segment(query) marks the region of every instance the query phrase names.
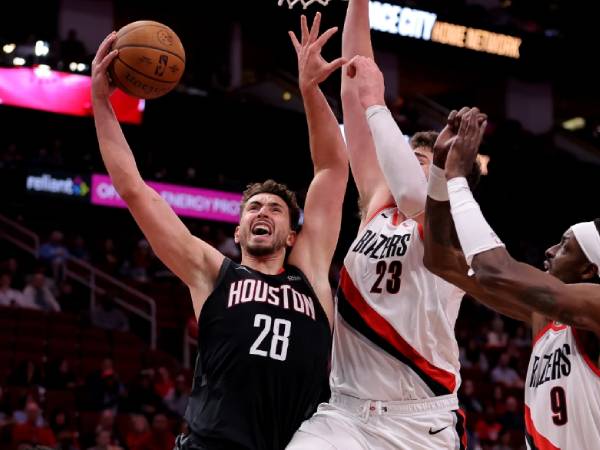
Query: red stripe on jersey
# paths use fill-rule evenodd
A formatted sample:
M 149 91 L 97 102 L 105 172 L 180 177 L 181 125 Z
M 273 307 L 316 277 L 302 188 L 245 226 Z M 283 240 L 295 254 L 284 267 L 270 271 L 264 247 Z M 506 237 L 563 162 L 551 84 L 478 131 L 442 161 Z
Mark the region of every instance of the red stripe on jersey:
M 392 218 L 392 223 L 394 226 L 398 226 L 400 222 L 400 214 L 398 210 L 396 210 L 393 215 Z
M 424 240 L 424 229 L 422 224 L 420 223 L 418 223 L 418 232 L 420 237 L 423 242 Z
M 347 300 L 358 313 L 367 325 L 376 333 L 412 362 L 429 377 L 446 388 L 450 392 L 454 392 L 456 385 L 456 377 L 451 373 L 434 366 L 422 356 L 403 339 L 386 319 L 379 315 L 364 299 L 352 281 L 345 267 L 341 268 L 340 286 Z
M 525 404 L 525 421 L 527 433 L 530 435 L 537 450 L 561 450 L 555 446 L 546 438 L 540 434 L 537 430 L 534 425 L 531 417 L 531 413 L 529 407 Z
M 368 224 L 370 222 L 378 215 L 383 211 L 390 208 L 394 208 L 396 207 L 395 203 L 391 203 L 383 206 L 379 208 L 372 214 L 371 215 L 365 223 L 366 224 Z
M 600 369 L 591 359 L 587 354 L 582 344 L 578 333 L 575 328 L 571 327 L 572 332 L 575 339 L 576 345 L 579 352 L 582 356 L 586 363 L 595 374 L 600 378 Z
M 543 336 L 544 335 L 550 330 L 559 331 L 566 329 L 568 327 L 565 325 L 558 325 L 553 321 L 551 321 L 537 333 L 532 342 L 532 347 L 536 345 L 536 344 Z

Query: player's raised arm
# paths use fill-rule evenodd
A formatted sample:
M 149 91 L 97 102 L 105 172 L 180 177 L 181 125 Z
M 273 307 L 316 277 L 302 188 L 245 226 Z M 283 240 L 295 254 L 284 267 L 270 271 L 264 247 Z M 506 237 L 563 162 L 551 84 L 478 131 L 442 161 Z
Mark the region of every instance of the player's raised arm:
M 467 274 L 469 269 L 456 233 L 450 209 L 450 205 L 446 178 L 444 170 L 448 153 L 452 145 L 463 145 L 472 146 L 478 151 L 487 123 L 487 116 L 474 110 L 478 118 L 478 127 L 474 127 L 468 130 L 474 136 L 461 139 L 457 144 L 458 132 L 462 117 L 472 109 L 464 107 L 458 112 L 453 110 L 449 115 L 447 124 L 438 137 L 434 146 L 433 162 L 429 170 L 428 193 L 425 212 L 424 225 L 425 236 L 424 243 L 424 264 L 432 272 L 457 286 L 487 306 L 507 316 L 530 323 L 532 318 L 530 310 L 520 305 L 508 304 L 500 297 L 482 288 L 475 277 L 471 277 Z M 475 164 L 471 170 L 471 185 L 477 177 L 479 168 Z
M 341 225 L 342 208 L 348 177 L 348 164 L 344 142 L 335 117 L 318 85 L 344 64 L 345 60 L 341 57 L 331 62 L 325 61 L 321 55 L 321 49 L 336 31 L 335 27 L 319 35 L 320 16 L 318 12 L 309 31 L 305 16 L 301 20 L 302 35 L 300 42 L 291 31 L 290 35 L 298 56 L 300 90 L 303 97 L 310 137 L 311 155 L 314 167 L 314 176 L 308 191 L 305 204 L 303 227 L 290 256 L 290 262 L 301 268 L 317 291 L 326 292 L 330 291 L 328 273 L 337 242 Z M 333 304 L 324 305 L 331 320 L 333 313 Z
M 92 65 L 92 98 L 96 130 L 102 158 L 116 190 L 125 202 L 155 252 L 162 262 L 190 287 L 207 294 L 211 291 L 224 257 L 214 248 L 192 235 L 164 199 L 144 182 L 138 170 L 134 157 L 115 115 L 109 99 L 114 88 L 110 85 L 106 71 L 110 63 L 118 55 L 116 50 L 110 51 L 111 45 L 115 38 L 115 34 L 111 33 L 100 46 Z
M 475 133 L 470 132 L 478 125 L 475 113 L 469 113 L 462 119 L 457 141 L 459 145 L 452 145 L 446 163 L 446 173 L 451 211 L 459 239 L 467 262 L 474 272 L 474 277 L 484 294 L 488 293 L 499 302 L 503 302 L 504 306 L 541 314 L 550 319 L 600 334 L 600 285 L 580 282 L 597 278 L 600 264 L 600 225 L 590 222 L 573 226 L 563 237 L 560 243 L 546 252 L 549 274 L 513 259 L 485 219 L 469 188 L 466 178 L 475 159 L 477 150 L 471 145 L 460 145 L 463 139 L 475 139 Z
M 344 129 L 346 138 L 351 169 L 359 194 L 363 220 L 368 218 L 378 209 L 389 204 L 393 204 L 393 199 L 377 160 L 373 139 L 358 95 L 358 91 L 355 80 L 351 79 L 344 69 L 342 76 L 341 96 L 342 100 Z M 358 55 L 373 59 L 374 57 L 371 41 L 369 17 L 369 0 L 350 0 L 342 34 L 342 56 L 349 60 Z

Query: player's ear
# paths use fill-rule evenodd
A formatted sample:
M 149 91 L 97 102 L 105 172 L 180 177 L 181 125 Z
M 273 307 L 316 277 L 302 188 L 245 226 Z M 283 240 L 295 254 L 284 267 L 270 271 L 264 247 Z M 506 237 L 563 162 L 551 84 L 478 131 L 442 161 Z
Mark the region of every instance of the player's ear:
M 234 240 L 236 244 L 239 244 L 240 242 L 239 235 L 240 225 L 236 226 L 234 233 Z
M 599 272 L 598 266 L 595 265 L 597 264 L 592 263 L 588 263 L 585 267 L 583 272 L 582 275 L 582 279 L 585 280 L 590 280 L 598 276 Z
M 297 236 L 297 232 L 292 230 L 292 231 L 289 232 L 287 237 L 286 240 L 286 246 L 289 247 L 293 247 L 294 243 L 295 244 Z

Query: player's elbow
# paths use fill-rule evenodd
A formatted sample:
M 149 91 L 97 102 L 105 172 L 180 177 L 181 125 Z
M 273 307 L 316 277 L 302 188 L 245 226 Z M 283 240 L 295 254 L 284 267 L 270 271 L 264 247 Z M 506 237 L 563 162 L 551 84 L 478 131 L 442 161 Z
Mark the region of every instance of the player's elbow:
M 514 280 L 519 279 L 519 263 L 512 258 L 507 252 L 502 252 L 501 254 L 492 256 L 483 254 L 474 256 L 471 265 L 475 273 L 475 277 L 479 285 L 487 290 L 496 291 L 504 289 L 514 284 Z

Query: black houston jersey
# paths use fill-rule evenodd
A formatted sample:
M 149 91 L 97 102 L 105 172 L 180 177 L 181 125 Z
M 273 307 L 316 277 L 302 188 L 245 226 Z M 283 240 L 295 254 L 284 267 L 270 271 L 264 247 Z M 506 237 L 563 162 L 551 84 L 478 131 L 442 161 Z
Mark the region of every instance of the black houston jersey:
M 199 319 L 199 347 L 192 391 L 186 415 L 191 431 L 207 449 L 283 449 L 302 422 L 315 411 L 323 389 L 327 383 L 331 341 L 331 333 L 326 315 L 304 274 L 295 266 L 288 266 L 278 275 L 265 275 L 225 258 L 215 289 L 204 303 Z

